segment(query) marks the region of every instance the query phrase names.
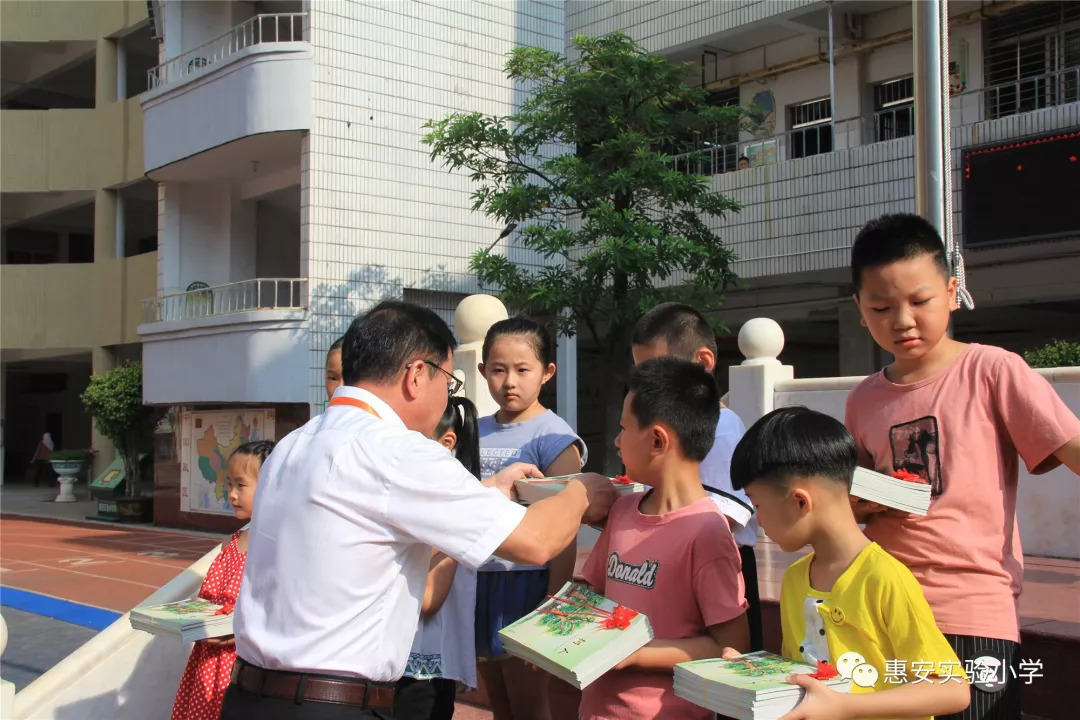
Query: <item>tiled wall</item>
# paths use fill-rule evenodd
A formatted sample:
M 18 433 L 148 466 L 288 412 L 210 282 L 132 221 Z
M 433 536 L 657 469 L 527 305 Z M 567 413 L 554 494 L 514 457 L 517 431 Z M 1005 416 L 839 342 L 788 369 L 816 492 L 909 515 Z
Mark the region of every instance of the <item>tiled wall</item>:
M 701 39 L 770 17 L 815 4 L 818 0 L 656 0 L 652 2 L 629 2 L 625 0 L 570 0 L 566 5 L 566 33 L 568 38 L 578 35 L 600 36 L 618 30 L 624 31 L 651 52 L 664 52 L 690 44 L 699 43 Z
M 502 229 L 479 212 L 471 212 L 473 184 L 464 173 L 449 173 L 431 161 L 427 147 L 421 144 L 424 123 L 456 111 L 508 115 L 521 96 L 502 73 L 507 54 L 516 45 L 538 45 L 562 52 L 564 39 L 563 6 L 559 1 L 466 2 L 310 2 L 310 37 L 314 54 L 312 130 L 302 157 L 301 273 L 311 278 L 311 356 L 310 389 L 313 412 L 322 407 L 325 351 L 356 314 L 385 298 L 401 298 L 405 289 L 468 294 L 479 290 L 467 267 L 471 254 L 495 241 Z M 538 261 L 505 241 L 500 244 L 518 262 Z
M 797 160 L 782 161 L 777 164 L 714 176 L 713 189 L 739 200 L 743 210 L 713 225 L 723 239 L 738 255 L 735 272 L 745 278 L 846 267 L 851 246 L 858 229 L 871 218 L 890 212 L 915 212 L 914 138 L 908 137 Z M 1045 133 L 1080 125 L 1080 102 L 953 128 L 953 232 L 962 245 L 961 148 Z

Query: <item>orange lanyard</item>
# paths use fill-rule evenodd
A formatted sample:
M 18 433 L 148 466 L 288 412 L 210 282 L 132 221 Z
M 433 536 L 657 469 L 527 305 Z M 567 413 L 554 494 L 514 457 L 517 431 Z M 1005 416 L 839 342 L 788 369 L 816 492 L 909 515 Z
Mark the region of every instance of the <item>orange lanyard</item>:
M 338 396 L 330 400 L 327 406 L 349 405 L 360 409 L 376 417 L 381 419 L 373 407 L 367 403 L 361 400 L 346 396 Z

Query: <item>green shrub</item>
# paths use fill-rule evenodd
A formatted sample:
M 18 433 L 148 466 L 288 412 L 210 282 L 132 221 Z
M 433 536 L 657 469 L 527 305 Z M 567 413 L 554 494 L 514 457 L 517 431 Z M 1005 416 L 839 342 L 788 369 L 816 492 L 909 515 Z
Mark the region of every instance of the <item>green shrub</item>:
M 1041 347 L 1032 349 L 1024 353 L 1024 359 L 1032 368 L 1080 367 L 1080 343 L 1055 339 L 1052 343 Z
M 52 461 L 86 461 L 90 459 L 90 453 L 83 450 L 63 450 L 52 452 L 49 459 Z

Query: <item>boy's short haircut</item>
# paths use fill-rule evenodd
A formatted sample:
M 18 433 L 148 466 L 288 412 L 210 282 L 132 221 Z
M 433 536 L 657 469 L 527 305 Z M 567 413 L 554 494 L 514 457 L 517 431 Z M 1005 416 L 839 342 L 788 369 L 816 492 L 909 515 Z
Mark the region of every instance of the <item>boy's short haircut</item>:
M 330 346 L 327 352 L 328 356 L 335 351 L 340 351 L 343 345 L 345 337 L 341 336 Z
M 719 416 L 719 393 L 713 378 L 701 365 L 670 356 L 646 361 L 632 370 L 629 380 L 629 391 L 634 394 L 629 407 L 641 427 L 661 423 L 671 428 L 678 439 L 687 458 L 699 462 L 703 460 L 711 449 L 715 438 L 715 431 Z
M 849 488 L 858 460 L 857 446 L 851 434 L 843 424 L 829 416 L 802 406 L 779 408 L 763 416 L 749 429 L 736 446 L 731 460 L 730 475 L 733 487 L 740 491 L 754 481 L 763 481 L 785 486 L 788 480 L 797 477 L 823 476 L 837 481 Z
M 670 354 L 683 359 L 690 360 L 698 349 L 705 347 L 715 354 L 717 350 L 715 333 L 701 313 L 691 306 L 681 303 L 669 302 L 658 305 L 647 312 L 636 322 L 631 339 L 633 345 L 649 345 L 659 340 L 665 341 Z
M 868 268 L 879 267 L 903 260 L 911 259 L 924 255 L 930 255 L 943 274 L 948 277 L 949 271 L 945 247 L 937 230 L 926 220 L 918 215 L 903 213 L 884 215 L 867 223 L 859 232 L 852 247 L 851 264 L 852 280 L 856 294 L 861 288 L 863 270 Z

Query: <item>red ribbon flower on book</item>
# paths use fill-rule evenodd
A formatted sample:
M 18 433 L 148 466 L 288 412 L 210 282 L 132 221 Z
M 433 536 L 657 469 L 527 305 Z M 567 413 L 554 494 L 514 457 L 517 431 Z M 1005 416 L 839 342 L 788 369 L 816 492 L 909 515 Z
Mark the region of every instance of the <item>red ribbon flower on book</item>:
M 563 620 L 569 620 L 571 626 L 577 625 L 585 619 L 590 617 L 597 618 L 605 629 L 627 629 L 631 622 L 639 613 L 629 608 L 619 605 L 609 611 L 580 599 L 575 598 L 549 595 L 548 598 L 562 605 L 553 604 L 539 608 L 537 612 Z M 570 632 L 561 627 L 564 623 L 558 623 L 559 627 L 555 628 L 557 634 L 566 634 Z
M 613 484 L 629 485 L 634 482 L 626 475 L 618 475 L 612 479 Z
M 817 670 L 815 673 L 809 674 L 809 676 L 818 680 L 826 680 L 840 675 L 839 671 L 834 667 L 830 665 L 827 661 L 817 660 Z
M 893 471 L 892 476 L 897 479 L 913 483 L 926 484 L 926 480 L 917 474 L 904 469 L 898 469 Z
M 214 616 L 232 614 L 234 609 L 235 603 L 226 601 L 218 610 L 214 612 Z

